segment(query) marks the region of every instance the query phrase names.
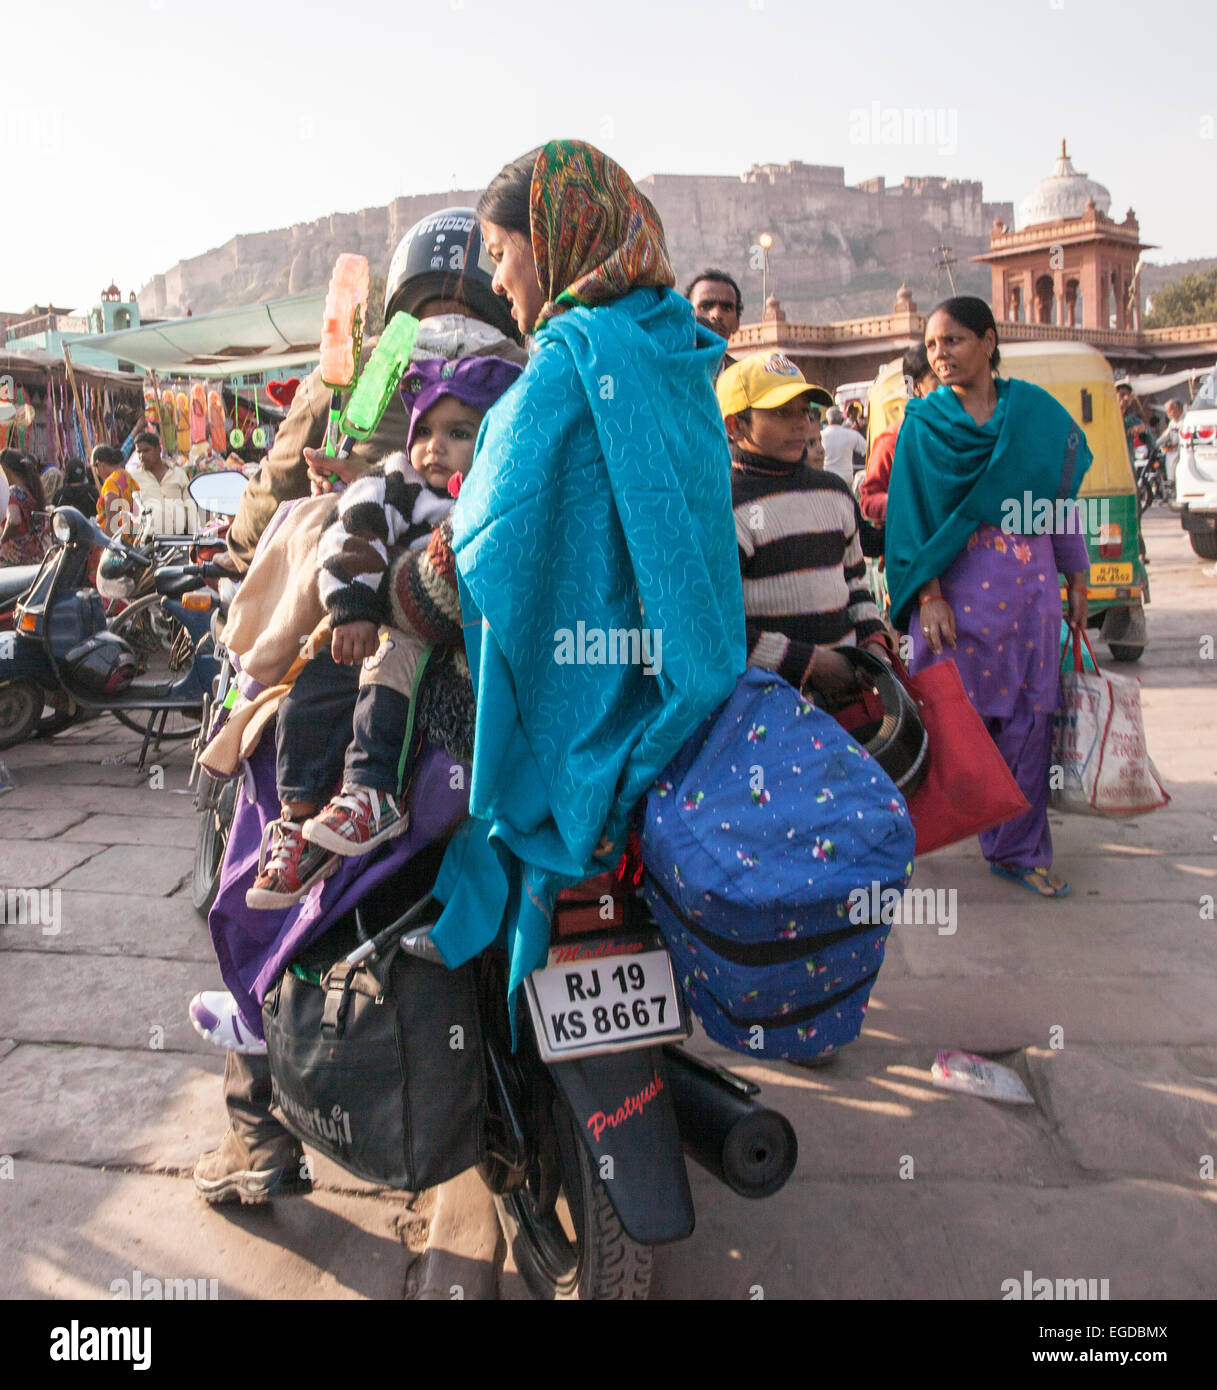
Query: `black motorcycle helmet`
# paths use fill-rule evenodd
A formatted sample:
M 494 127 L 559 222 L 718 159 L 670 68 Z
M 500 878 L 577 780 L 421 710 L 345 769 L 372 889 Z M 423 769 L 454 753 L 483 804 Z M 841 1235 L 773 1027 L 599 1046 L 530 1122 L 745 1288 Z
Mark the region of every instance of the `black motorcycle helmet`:
M 102 631 L 70 649 L 62 662 L 68 682 L 82 694 L 97 697 L 119 693 L 131 685 L 137 673 L 137 661 L 131 649 L 121 637 L 108 631 Z
M 854 665 L 867 710 L 858 717 L 858 721 L 841 719 L 857 741 L 876 759 L 906 800 L 918 789 L 928 770 L 930 750 L 928 736 L 913 699 L 904 685 L 884 662 L 863 649 L 844 647 L 836 650 Z M 865 702 L 867 691 L 873 698 Z
M 97 569 L 96 586 L 99 593 L 105 598 L 129 601 L 137 595 L 140 582 L 146 568 L 117 547 L 110 546 L 103 550 Z
M 428 300 L 459 299 L 478 317 L 518 343 L 521 338 L 506 301 L 490 288 L 495 268 L 485 248 L 475 210 L 469 207 L 448 207 L 426 217 L 414 225 L 401 240 L 394 252 L 386 279 L 384 322 L 388 323 L 399 310 L 415 315 Z

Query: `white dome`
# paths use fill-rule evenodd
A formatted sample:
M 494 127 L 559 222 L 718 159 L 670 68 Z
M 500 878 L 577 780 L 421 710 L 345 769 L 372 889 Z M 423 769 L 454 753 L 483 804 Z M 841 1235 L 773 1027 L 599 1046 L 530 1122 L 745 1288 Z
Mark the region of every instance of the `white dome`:
M 1050 174 L 1039 182 L 1034 190 L 1021 201 L 1017 211 L 1016 226 L 1018 230 L 1041 223 L 1083 216 L 1088 199 L 1093 199 L 1099 213 L 1108 214 L 1111 204 L 1111 196 L 1107 188 L 1075 170 L 1062 140 L 1061 152 Z

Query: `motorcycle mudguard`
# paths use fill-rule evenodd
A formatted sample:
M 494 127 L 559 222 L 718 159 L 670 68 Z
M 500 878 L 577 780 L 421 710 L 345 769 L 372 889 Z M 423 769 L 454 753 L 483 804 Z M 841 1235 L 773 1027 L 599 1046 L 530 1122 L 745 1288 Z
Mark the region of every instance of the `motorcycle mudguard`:
M 58 684 L 44 651 L 39 643 L 11 632 L 0 633 L 0 684 L 13 680 L 29 679 L 49 688 L 58 688 Z
M 190 634 L 196 646 L 210 631 L 211 619 L 211 609 L 202 610 L 185 608 L 180 602 L 173 599 L 164 599 L 165 610 L 183 625 Z
M 694 1229 L 694 1207 L 662 1050 L 655 1047 L 552 1063 L 548 1066 L 617 1214 L 631 1239 L 648 1246 L 685 1239 Z

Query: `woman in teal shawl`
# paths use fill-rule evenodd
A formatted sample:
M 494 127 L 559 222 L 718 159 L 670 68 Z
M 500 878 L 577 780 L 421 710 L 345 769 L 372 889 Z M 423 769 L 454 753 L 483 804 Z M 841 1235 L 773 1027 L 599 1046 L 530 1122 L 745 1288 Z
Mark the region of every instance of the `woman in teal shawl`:
M 491 183 L 478 208 L 497 292 L 506 296 L 522 333 L 535 335 L 529 367 L 483 421 L 474 461 L 453 514 L 453 549 L 478 713 L 468 820 L 447 852 L 436 890 L 446 908 L 432 936 L 451 966 L 498 940 L 509 951 L 511 990 L 544 960 L 556 892 L 615 864 L 623 852 L 632 810 L 679 747 L 732 690 L 745 665 L 744 615 L 730 494 L 729 456 L 712 386 L 722 340 L 696 324 L 688 302 L 676 294 L 659 215 L 624 172 L 598 150 L 576 141 L 556 141 L 508 166 Z
M 1073 500 L 1092 458 L 1083 433 L 1064 408 L 1040 388 L 1024 381 L 994 379 L 999 360 L 995 321 L 985 301 L 963 296 L 939 304 L 927 321 L 925 340 L 930 365 L 943 384 L 925 399 L 909 401 L 895 452 L 888 498 L 885 560 L 894 624 L 912 635 L 911 671 L 954 658 L 968 697 L 981 715 L 1030 805 L 1030 810 L 981 835 L 981 846 L 992 871 L 1046 897 L 1064 896 L 1069 885 L 1050 871 L 1053 853 L 1046 812 L 1054 716 L 1059 703 L 1060 572 L 1068 577 L 1070 619 L 1085 624 L 1089 560 Z

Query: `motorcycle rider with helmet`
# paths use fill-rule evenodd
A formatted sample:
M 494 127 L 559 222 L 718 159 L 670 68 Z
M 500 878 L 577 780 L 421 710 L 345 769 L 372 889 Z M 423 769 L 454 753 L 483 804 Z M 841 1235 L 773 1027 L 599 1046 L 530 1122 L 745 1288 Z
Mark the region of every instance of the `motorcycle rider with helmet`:
M 494 267 L 485 250 L 475 213 L 472 208 L 448 207 L 423 218 L 406 232 L 393 255 L 386 278 L 385 323 L 402 310 L 423 321 L 413 353 L 415 359 L 494 355 L 522 364 L 528 359 L 506 303 L 490 289 Z M 229 555 L 241 574 L 249 567 L 256 543 L 282 501 L 309 496 L 310 483 L 304 449 L 323 447 L 333 393 L 322 383 L 319 365 L 300 385 L 268 455 L 246 488 L 228 534 Z M 402 402 L 395 394 L 371 438 L 354 442 L 345 471 L 357 476 L 386 455 L 405 448 L 409 419 Z M 362 344 L 361 365 L 365 363 L 379 338 L 367 338 Z
M 386 280 L 385 321 L 401 310 L 423 320 L 413 355 L 416 359 L 494 355 L 522 363 L 528 360 L 505 301 L 490 288 L 494 267 L 486 254 L 473 208 L 443 208 L 413 225 L 394 252 Z M 208 1203 L 258 1203 L 280 1196 L 304 1195 L 312 1190 L 300 1142 L 272 1117 L 270 1065 L 254 1044 L 254 1052 L 227 1051 L 223 1088 L 230 1127 L 220 1144 L 200 1157 L 194 1170 L 195 1187 Z M 258 541 L 281 502 L 310 495 L 309 467 L 304 450 L 323 446 L 332 393 L 321 384 L 319 367 L 301 384 L 269 455 L 245 492 L 228 536 L 229 554 L 242 573 L 248 568 Z M 410 416 L 396 393 L 372 437 L 355 445 L 347 462 L 360 474 L 389 453 L 406 448 Z M 334 665 L 325 649 L 307 663 L 313 675 L 332 684 L 338 698 L 347 684 L 353 707 L 360 668 Z M 198 1006 L 227 996 L 197 996 L 190 1009 L 199 1029 Z M 235 1021 L 217 1019 L 218 1031 L 207 1035 L 220 1042 Z M 240 1046 L 244 1025 L 237 1022 L 232 1044 Z M 364 360 L 376 342 L 364 341 Z M 349 727 L 340 741 L 343 749 L 349 740 Z

